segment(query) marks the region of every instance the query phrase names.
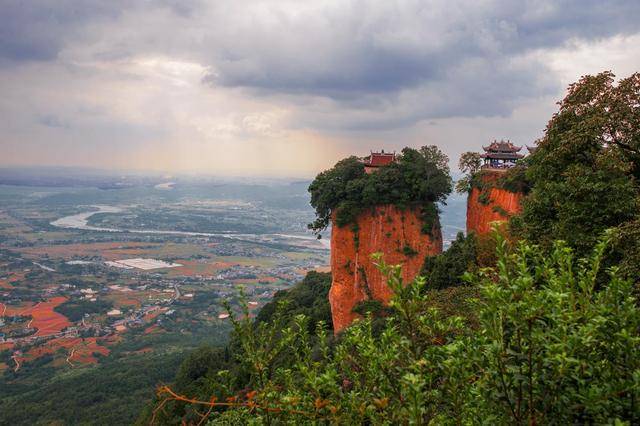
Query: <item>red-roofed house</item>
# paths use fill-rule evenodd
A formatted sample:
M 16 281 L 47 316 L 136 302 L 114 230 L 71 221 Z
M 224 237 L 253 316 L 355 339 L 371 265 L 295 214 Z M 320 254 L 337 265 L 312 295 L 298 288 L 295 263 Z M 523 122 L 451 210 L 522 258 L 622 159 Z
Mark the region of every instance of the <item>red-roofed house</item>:
M 376 170 L 380 167 L 388 165 L 394 162 L 396 158 L 395 153 L 385 153 L 383 149 L 381 152 L 372 152 L 368 158 L 364 160 L 365 170 L 366 173 L 371 173 Z

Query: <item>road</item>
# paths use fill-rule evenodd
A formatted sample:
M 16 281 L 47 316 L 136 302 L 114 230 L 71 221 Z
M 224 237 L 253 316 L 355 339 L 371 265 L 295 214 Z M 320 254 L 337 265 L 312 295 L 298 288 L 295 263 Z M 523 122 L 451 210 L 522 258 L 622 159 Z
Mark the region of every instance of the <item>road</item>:
M 67 358 L 66 357 L 66 361 L 70 366 L 74 367 L 74 363 L 73 365 L 70 360 L 73 356 L 75 352 L 75 348 L 72 348 L 72 349 L 69 354 Z
M 13 359 L 16 364 L 14 371 L 17 372 L 20 368 L 21 365 L 19 361 L 18 362 L 18 357 L 15 355 L 14 354 L 11 358 Z

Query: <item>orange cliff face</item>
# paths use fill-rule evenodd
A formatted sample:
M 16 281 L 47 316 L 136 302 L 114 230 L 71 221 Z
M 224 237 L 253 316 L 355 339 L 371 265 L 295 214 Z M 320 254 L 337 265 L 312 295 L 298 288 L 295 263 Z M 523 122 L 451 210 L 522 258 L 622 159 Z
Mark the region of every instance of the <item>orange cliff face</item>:
M 403 264 L 402 274 L 405 282 L 412 280 L 421 271 L 426 255 L 435 255 L 442 252 L 442 236 L 439 223 L 434 224 L 433 237 L 421 232 L 422 222 L 419 209 L 401 210 L 389 204 L 365 211 L 356 219 L 359 229 L 356 244 L 356 236 L 350 224 L 340 228 L 334 225 L 332 229 L 331 242 L 331 254 L 332 284 L 329 294 L 334 329 L 336 334 L 359 316 L 351 310 L 360 302 L 372 298 L 387 304 L 392 296 L 385 279 L 374 265 L 370 255 L 374 253 L 382 252 L 384 261 L 389 264 Z M 408 247 L 415 251 L 414 255 L 404 254 Z
M 467 205 L 467 233 L 474 232 L 480 235 L 490 233 L 492 226 L 492 222 L 503 222 L 508 220 L 510 216 L 521 213 L 521 202 L 523 197 L 523 193 L 514 193 L 501 188 L 491 187 L 485 190 L 486 194 L 485 198 L 488 202 L 483 203 L 481 199 L 482 190 L 478 188 L 474 187 L 469 195 Z M 501 171 L 482 171 L 482 180 L 486 183 L 494 182 L 505 172 Z

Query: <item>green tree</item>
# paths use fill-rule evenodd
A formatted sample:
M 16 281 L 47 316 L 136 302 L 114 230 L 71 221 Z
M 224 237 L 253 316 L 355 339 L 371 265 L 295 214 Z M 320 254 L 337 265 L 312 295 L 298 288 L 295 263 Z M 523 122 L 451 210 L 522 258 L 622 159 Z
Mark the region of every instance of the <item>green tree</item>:
M 640 74 L 635 74 L 614 86 L 611 72 L 604 72 L 595 76 L 587 76 L 570 86 L 567 96 L 559 103 L 560 108 L 550 121 L 535 153 L 530 156 L 527 177 L 532 183 L 532 191 L 524 202 L 523 220 L 526 238 L 548 245 L 555 239 L 562 239 L 583 254 L 593 245 L 599 234 L 608 228 L 618 226 L 636 217 L 638 210 L 638 187 L 636 178 L 638 171 L 638 150 L 640 146 L 640 109 L 638 102 L 640 98 Z
M 461 155 L 458 166 L 459 168 L 464 174 L 463 178 L 457 181 L 455 189 L 460 193 L 465 193 L 470 191 L 473 177 L 480 171 L 482 164 L 482 160 L 480 154 L 476 152 L 466 152 Z
M 426 257 L 421 273 L 425 278 L 427 282 L 427 287 L 431 289 L 439 289 L 464 284 L 462 277 L 466 272 L 477 268 L 477 245 L 476 236 L 472 234 L 466 237 L 463 233 L 458 233 L 456 240 L 453 241 L 450 248 L 444 252 L 436 256 L 430 256 Z
M 316 232 L 320 232 L 328 226 L 334 213 L 337 227 L 354 223 L 358 215 L 365 209 L 389 203 L 400 208 L 421 208 L 425 225 L 423 231 L 429 234 L 437 222 L 438 203 L 444 203 L 447 195 L 452 191 L 452 185 L 448 165 L 448 159 L 436 146 L 425 146 L 419 149 L 404 148 L 393 163 L 370 174 L 364 173 L 364 165 L 361 160 L 355 157 L 350 157 L 339 162 L 331 169 L 319 174 L 309 187 L 311 195 L 311 205 L 316 209 L 316 220 L 308 227 Z
M 331 220 L 331 214 L 340 204 L 344 200 L 356 197 L 359 188 L 351 182 L 358 182 L 365 177 L 364 164 L 356 156 L 352 156 L 338 162 L 332 169 L 323 172 L 316 176 L 316 177 L 309 187 L 309 191 L 311 195 L 310 203 L 315 208 L 317 218 L 309 227 L 314 230 L 319 232 L 327 227 Z

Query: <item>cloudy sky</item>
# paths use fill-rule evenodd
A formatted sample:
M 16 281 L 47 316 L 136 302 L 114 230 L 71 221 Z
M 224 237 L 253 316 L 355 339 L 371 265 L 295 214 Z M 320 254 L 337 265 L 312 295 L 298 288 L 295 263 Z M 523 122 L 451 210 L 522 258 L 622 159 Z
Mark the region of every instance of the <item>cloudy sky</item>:
M 514 1 L 510 0 L 353 1 L 149 0 L 0 0 L 0 166 L 51 165 L 243 175 L 310 176 L 349 154 L 365 155 L 371 149 L 398 149 L 436 143 L 456 164 L 459 154 L 496 138 L 508 138 L 519 144 L 533 143 L 540 135 L 568 84 L 583 75 L 610 69 L 620 78 L 640 69 L 640 2 L 635 0 Z

